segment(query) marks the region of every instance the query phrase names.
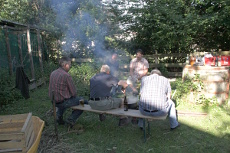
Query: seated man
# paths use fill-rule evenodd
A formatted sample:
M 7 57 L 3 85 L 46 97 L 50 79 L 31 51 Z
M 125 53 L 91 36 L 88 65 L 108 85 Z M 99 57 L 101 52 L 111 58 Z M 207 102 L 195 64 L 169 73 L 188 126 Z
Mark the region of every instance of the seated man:
M 151 75 L 143 77 L 141 81 L 140 94 L 139 110 L 143 115 L 152 116 L 163 116 L 167 114 L 168 114 L 170 122 L 170 126 L 172 130 L 179 126 L 179 124 L 177 120 L 176 111 L 174 102 L 170 99 L 171 87 L 169 82 L 167 78 L 161 76 L 161 72 L 157 69 L 155 69 L 151 71 Z M 138 123 L 139 127 L 143 128 L 143 119 L 140 119 Z
M 92 77 L 90 80 L 90 96 L 89 105 L 90 105 L 92 109 L 101 110 L 108 110 L 116 108 L 118 108 L 122 105 L 123 99 L 124 98 L 116 98 L 112 97 L 111 90 L 114 87 L 123 86 L 121 87 L 125 88 L 128 86 L 126 82 L 127 81 L 120 81 L 115 77 L 111 75 L 110 74 L 110 69 L 108 65 L 102 65 L 100 72 Z M 101 114 L 99 115 L 100 119 L 102 122 L 105 118 L 106 117 Z
M 50 77 L 49 88 L 49 96 L 52 100 L 54 96 L 54 102 L 56 102 L 57 112 L 57 121 L 59 125 L 61 124 L 65 124 L 64 120 L 63 119 L 63 114 L 66 109 L 71 107 L 74 106 L 79 105 L 79 100 L 83 99 L 79 97 L 76 97 L 77 95 L 76 89 L 73 82 L 72 78 L 68 72 L 70 70 L 71 66 L 71 59 L 67 57 L 62 57 L 59 61 L 59 68 L 51 73 Z M 83 110 L 73 110 L 72 113 L 66 121 L 70 126 L 74 125 L 78 117 L 82 114 Z M 88 102 L 85 100 L 86 105 Z

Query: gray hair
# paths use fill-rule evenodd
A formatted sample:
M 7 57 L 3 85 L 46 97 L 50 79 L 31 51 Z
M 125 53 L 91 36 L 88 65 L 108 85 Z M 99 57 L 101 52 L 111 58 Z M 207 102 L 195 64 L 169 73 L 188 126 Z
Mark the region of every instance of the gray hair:
M 106 72 L 104 73 L 110 72 L 110 67 L 107 65 L 102 65 L 101 70 L 100 68 L 100 72 Z
M 158 74 L 160 77 L 162 75 L 160 71 L 157 69 L 153 69 L 151 72 L 151 74 Z
M 71 59 L 69 57 L 63 56 L 59 61 L 59 66 L 62 67 L 63 67 L 70 62 L 71 62 Z

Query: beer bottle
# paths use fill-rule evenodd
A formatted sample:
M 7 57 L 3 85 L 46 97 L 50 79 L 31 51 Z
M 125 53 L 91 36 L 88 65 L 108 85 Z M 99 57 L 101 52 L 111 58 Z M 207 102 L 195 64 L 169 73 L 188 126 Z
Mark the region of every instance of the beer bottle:
M 124 100 L 124 111 L 128 111 L 128 103 L 126 98 L 126 94 Z

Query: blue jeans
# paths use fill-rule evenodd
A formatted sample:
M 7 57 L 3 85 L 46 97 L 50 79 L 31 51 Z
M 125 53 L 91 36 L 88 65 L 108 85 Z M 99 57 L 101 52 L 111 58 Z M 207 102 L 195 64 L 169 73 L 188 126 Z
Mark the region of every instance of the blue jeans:
M 166 106 L 166 108 L 162 110 L 158 110 L 157 112 L 150 112 L 144 111 L 142 107 L 140 105 L 139 108 L 140 112 L 144 115 L 149 116 L 163 116 L 167 114 L 168 114 L 170 123 L 170 127 L 173 128 L 177 127 L 179 123 L 178 123 L 177 119 L 175 106 L 174 102 L 170 99 L 169 101 L 168 99 L 168 104 L 169 104 L 167 108 Z M 138 125 L 139 127 L 143 127 L 143 119 L 139 119 Z
M 66 100 L 62 103 L 58 104 L 57 102 L 56 107 L 58 108 L 57 111 L 57 118 L 63 117 L 63 115 L 66 109 L 69 108 L 73 106 L 75 106 L 79 105 L 79 100 L 84 99 L 81 97 L 73 97 L 71 98 Z M 73 123 L 76 123 L 76 121 L 78 118 L 83 112 L 82 110 L 72 110 L 72 113 L 67 120 Z M 83 103 L 88 104 L 88 101 L 86 100 L 83 101 L 85 102 Z

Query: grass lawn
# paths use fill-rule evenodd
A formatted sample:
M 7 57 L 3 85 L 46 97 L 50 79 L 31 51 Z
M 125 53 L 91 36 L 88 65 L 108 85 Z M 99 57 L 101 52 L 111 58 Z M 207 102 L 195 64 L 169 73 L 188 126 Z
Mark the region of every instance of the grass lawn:
M 158 152 L 183 152 L 190 153 L 198 152 L 219 153 L 230 152 L 230 117 L 229 108 L 217 106 L 206 106 L 184 103 L 177 106 L 177 110 L 182 111 L 205 112 L 209 115 L 205 116 L 195 116 L 183 115 L 179 116 L 180 127 L 174 131 L 170 131 L 169 123 L 168 119 L 161 121 L 155 121 L 151 122 L 151 136 L 148 138 L 146 143 L 143 142 L 143 132 L 135 125 L 129 124 L 123 127 L 118 127 L 118 122 L 119 118 L 108 114 L 105 122 L 100 122 L 99 119 L 98 114 L 88 112 L 84 112 L 77 123 L 84 126 L 84 132 L 79 134 L 75 132 L 70 133 L 65 126 L 58 126 L 59 136 L 59 141 L 56 140 L 54 129 L 54 125 L 52 113 L 52 106 L 48 96 L 48 86 L 43 86 L 30 93 L 31 98 L 27 100 L 22 99 L 1 109 L 0 114 L 3 115 L 18 114 L 32 112 L 33 115 L 41 118 L 45 123 L 39 147 L 38 152 L 43 153 L 57 153 L 66 152 L 73 153 L 78 152 L 82 153 L 101 152 L 115 153 L 131 152 L 135 153 Z M 65 117 L 69 115 L 70 109 L 65 113 Z

